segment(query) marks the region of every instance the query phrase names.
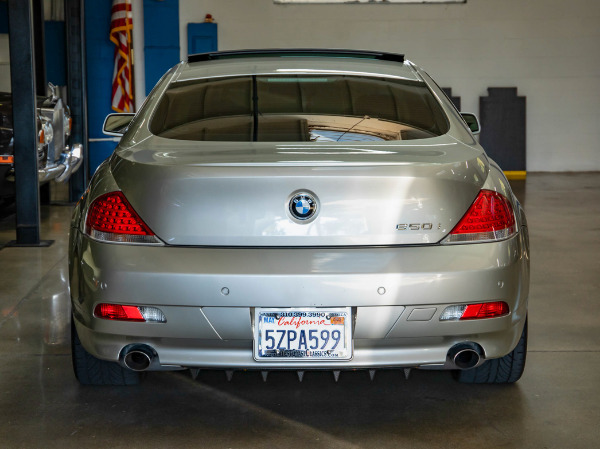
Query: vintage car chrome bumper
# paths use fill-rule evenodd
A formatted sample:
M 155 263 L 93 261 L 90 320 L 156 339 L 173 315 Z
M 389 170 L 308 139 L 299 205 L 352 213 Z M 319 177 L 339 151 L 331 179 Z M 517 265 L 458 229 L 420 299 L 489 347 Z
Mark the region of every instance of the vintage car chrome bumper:
M 72 173 L 78 170 L 82 163 L 83 159 L 82 144 L 74 144 L 72 148 L 66 147 L 61 154 L 59 160 L 38 170 L 38 179 L 40 183 L 54 179 L 59 182 L 64 182 L 68 180 Z

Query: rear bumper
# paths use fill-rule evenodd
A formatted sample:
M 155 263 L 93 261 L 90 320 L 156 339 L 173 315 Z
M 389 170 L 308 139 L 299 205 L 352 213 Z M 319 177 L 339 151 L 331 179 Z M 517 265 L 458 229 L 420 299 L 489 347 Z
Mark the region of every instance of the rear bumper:
M 390 367 L 447 367 L 446 358 L 449 349 L 458 342 L 471 341 L 482 346 L 486 358 L 501 357 L 512 350 L 520 337 L 526 316 L 529 279 L 529 264 L 520 233 L 509 240 L 497 243 L 445 246 L 374 248 L 199 248 L 139 246 L 97 243 L 73 230 L 70 277 L 75 322 L 83 347 L 98 358 L 117 361 L 124 346 L 138 343 L 150 345 L 159 355 L 154 369 L 188 367 L 263 369 L 340 369 Z M 253 359 L 253 319 L 255 307 L 323 307 L 352 306 L 354 321 L 354 353 L 351 361 L 278 361 L 258 362 Z M 93 308 L 101 302 L 158 306 L 167 317 L 167 323 L 135 323 L 107 321 L 93 317 Z M 439 317 L 445 307 L 453 304 L 505 300 L 512 311 L 506 317 L 464 322 L 440 322 Z

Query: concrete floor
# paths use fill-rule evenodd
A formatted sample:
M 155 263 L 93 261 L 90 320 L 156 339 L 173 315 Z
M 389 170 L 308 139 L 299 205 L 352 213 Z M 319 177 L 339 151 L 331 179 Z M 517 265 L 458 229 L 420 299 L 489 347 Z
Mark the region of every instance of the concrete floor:
M 114 448 L 193 447 L 246 448 L 320 447 L 333 448 L 365 447 L 416 448 L 600 448 L 600 173 L 586 174 L 532 174 L 515 189 L 528 214 L 532 252 L 532 273 L 529 351 L 525 375 L 513 386 L 471 386 L 455 383 L 449 373 L 414 370 L 407 382 L 400 370 L 378 371 L 373 383 L 366 372 L 343 372 L 337 385 L 330 373 L 308 372 L 300 384 L 294 373 L 274 372 L 264 384 L 258 372 L 237 372 L 229 384 L 223 372 L 203 372 L 195 382 L 187 373 L 150 373 L 140 387 L 104 388 L 79 386 L 73 376 L 70 362 L 66 246 L 70 206 L 42 207 L 42 238 L 56 240 L 50 248 L 2 248 L 0 254 L 0 448 L 27 448 L 108 447 Z M 0 247 L 15 237 L 12 219 L 0 221 Z

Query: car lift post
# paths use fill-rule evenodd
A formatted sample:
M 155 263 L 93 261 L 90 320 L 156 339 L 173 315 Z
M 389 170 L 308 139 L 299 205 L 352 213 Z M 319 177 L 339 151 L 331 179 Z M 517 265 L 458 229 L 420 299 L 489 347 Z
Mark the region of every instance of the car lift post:
M 46 97 L 47 93 L 47 80 L 46 71 L 44 17 L 44 9 L 43 0 L 33 0 L 33 32 L 34 39 L 33 43 L 34 49 L 34 63 L 36 95 Z M 39 194 L 41 204 L 50 204 L 51 197 L 50 186 L 50 181 L 39 186 L 40 193 Z
M 40 215 L 37 146 L 36 93 L 36 82 L 34 66 L 34 43 L 33 0 L 8 0 L 9 32 L 10 63 L 11 83 L 13 102 L 13 112 L 16 202 L 16 241 L 9 243 L 9 246 L 48 246 L 50 243 L 40 241 Z
M 87 121 L 85 57 L 84 14 L 84 0 L 65 0 L 65 12 L 67 56 L 68 103 L 71 109 L 71 116 L 73 120 L 73 125 L 70 138 L 71 142 L 80 142 L 83 146 L 83 163 L 79 170 L 71 175 L 69 184 L 70 190 L 69 200 L 75 203 L 83 194 L 86 188 L 89 169 L 87 136 L 88 138 Z

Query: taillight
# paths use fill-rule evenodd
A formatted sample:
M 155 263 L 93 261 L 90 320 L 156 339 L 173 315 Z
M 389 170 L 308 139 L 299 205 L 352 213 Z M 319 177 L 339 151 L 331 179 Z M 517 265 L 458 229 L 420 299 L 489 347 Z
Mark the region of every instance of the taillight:
M 126 199 L 122 192 L 118 191 L 114 191 L 100 196 L 94 200 L 88 211 L 85 229 L 86 234 L 97 240 L 124 243 L 133 243 L 154 244 L 161 243 L 149 227 L 146 225 Z
M 467 212 L 442 243 L 481 242 L 502 240 L 510 237 L 516 233 L 516 226 L 514 214 L 511 204 L 508 199 L 498 192 L 490 190 L 481 190 L 479 194 Z
M 445 309 L 440 316 L 440 321 L 448 321 L 471 320 L 500 317 L 508 315 L 509 311 L 509 308 L 507 303 L 503 301 L 492 302 L 473 304 L 463 304 L 450 306 Z
M 119 321 L 142 322 L 166 322 L 166 318 L 161 310 L 155 307 L 143 306 L 137 306 L 114 304 L 101 303 L 96 306 L 94 310 L 94 316 L 98 318 Z

